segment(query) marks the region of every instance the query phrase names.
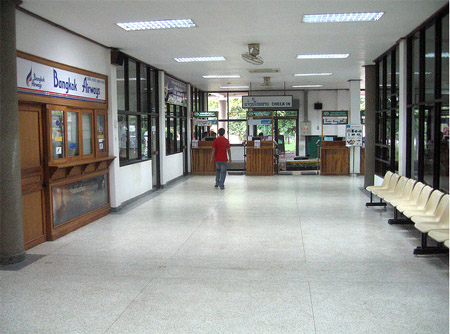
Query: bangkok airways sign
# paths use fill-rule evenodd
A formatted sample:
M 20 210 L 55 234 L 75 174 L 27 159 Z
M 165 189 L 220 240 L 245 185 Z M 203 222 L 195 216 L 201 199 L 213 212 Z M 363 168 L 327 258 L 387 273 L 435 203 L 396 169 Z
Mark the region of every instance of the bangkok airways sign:
M 17 60 L 17 82 L 18 92 L 23 93 L 76 100 L 102 103 L 106 103 L 106 84 L 103 78 L 89 76 L 74 72 L 64 70 L 18 57 Z

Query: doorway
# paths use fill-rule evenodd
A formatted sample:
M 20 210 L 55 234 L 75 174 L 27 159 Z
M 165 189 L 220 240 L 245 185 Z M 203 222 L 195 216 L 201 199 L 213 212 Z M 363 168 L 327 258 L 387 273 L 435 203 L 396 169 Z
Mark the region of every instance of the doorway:
M 277 111 L 274 120 L 274 128 L 275 138 L 278 145 L 279 155 L 279 164 L 281 170 L 286 170 L 286 161 L 290 160 L 294 160 L 295 156 L 299 156 L 298 139 L 298 117 L 285 117 L 282 112 Z
M 21 177 L 22 191 L 22 207 L 24 238 L 24 245 L 26 250 L 46 241 L 45 211 L 45 187 L 44 170 L 43 166 L 44 162 L 42 127 L 42 110 L 41 105 L 37 104 L 19 103 L 19 130 L 20 152 Z

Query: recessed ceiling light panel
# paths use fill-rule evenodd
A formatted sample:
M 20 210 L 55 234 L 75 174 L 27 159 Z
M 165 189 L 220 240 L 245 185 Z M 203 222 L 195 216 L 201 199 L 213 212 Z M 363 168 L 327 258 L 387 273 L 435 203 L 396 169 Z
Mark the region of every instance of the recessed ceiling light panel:
M 383 16 L 384 12 L 368 12 L 366 13 L 342 13 L 320 14 L 307 14 L 303 16 L 303 23 L 319 23 L 342 22 L 358 22 L 377 21 Z
M 309 85 L 294 85 L 291 87 L 296 88 L 314 88 L 323 87 L 323 85 L 317 84 L 313 84 Z
M 210 57 L 208 56 L 206 57 L 190 57 L 178 58 L 174 58 L 175 61 L 180 62 L 197 62 L 216 61 L 223 61 L 227 60 L 222 56 L 215 57 L 217 56 Z
M 222 86 L 219 88 L 224 89 L 246 89 L 250 87 L 248 86 L 244 85 L 242 86 Z
M 231 78 L 239 78 L 242 76 L 238 75 L 203 75 L 202 77 L 206 79 L 214 79 Z
M 119 23 L 115 23 L 120 27 L 127 31 L 151 30 L 167 29 L 182 28 L 190 28 L 196 26 L 194 22 L 190 19 L 175 19 L 173 20 L 169 20 L 147 21 L 137 22 Z
M 330 76 L 334 74 L 332 73 L 297 73 L 299 74 L 295 74 L 293 75 L 297 77 L 310 76 Z
M 341 59 L 348 58 L 349 56 L 348 52 L 343 54 L 301 54 L 297 55 L 297 59 Z

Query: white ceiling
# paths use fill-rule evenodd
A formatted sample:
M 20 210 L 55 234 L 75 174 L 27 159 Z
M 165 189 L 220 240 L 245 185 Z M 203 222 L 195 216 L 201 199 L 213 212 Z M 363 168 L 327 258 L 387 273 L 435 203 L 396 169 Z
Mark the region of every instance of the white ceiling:
M 224 90 L 219 88 L 229 83 L 233 85 L 251 85 L 252 89 L 261 89 L 264 74 L 249 74 L 248 69 L 267 68 L 279 68 L 282 72 L 268 75 L 272 77 L 273 89 L 289 88 L 294 84 L 324 84 L 323 89 L 348 88 L 348 79 L 364 79 L 364 70 L 362 66 L 368 64 L 419 25 L 449 1 L 443 0 L 244 0 L 152 0 L 128 1 L 102 0 L 62 0 L 56 1 L 24 0 L 21 7 L 76 32 L 110 47 L 117 47 L 126 53 L 165 71 L 204 90 Z M 302 14 L 358 12 L 367 12 L 380 11 L 386 12 L 378 22 L 309 24 L 302 23 Z M 116 26 L 116 22 L 144 21 L 189 18 L 196 22 L 197 28 L 128 32 Z M 256 42 L 261 44 L 261 55 L 265 62 L 259 66 L 248 64 L 242 60 L 241 54 L 247 51 L 247 43 Z M 301 53 L 350 53 L 350 58 L 333 60 L 297 60 L 296 55 Z M 227 61 L 204 63 L 176 63 L 173 57 L 224 56 Z M 294 78 L 293 73 L 334 72 L 333 76 Z M 204 79 L 201 75 L 240 74 L 241 79 Z

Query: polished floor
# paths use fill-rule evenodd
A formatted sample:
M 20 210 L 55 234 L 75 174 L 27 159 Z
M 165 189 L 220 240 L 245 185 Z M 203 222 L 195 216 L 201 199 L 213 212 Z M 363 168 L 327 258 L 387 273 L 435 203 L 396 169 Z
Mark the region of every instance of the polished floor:
M 391 209 L 366 208 L 367 195 L 361 190 L 363 178 L 307 175 L 297 176 L 249 177 L 227 176 L 225 191 L 213 187 L 213 177 L 192 177 L 184 179 L 152 196 L 141 199 L 118 213 L 111 214 L 60 239 L 42 244 L 27 253 L 45 255 L 19 271 L 0 271 L 1 286 L 0 333 L 283 333 L 350 334 L 449 333 L 449 277 L 448 256 L 413 256 L 412 251 L 419 243 L 419 234 L 410 226 L 390 226 L 386 222 L 392 215 Z

